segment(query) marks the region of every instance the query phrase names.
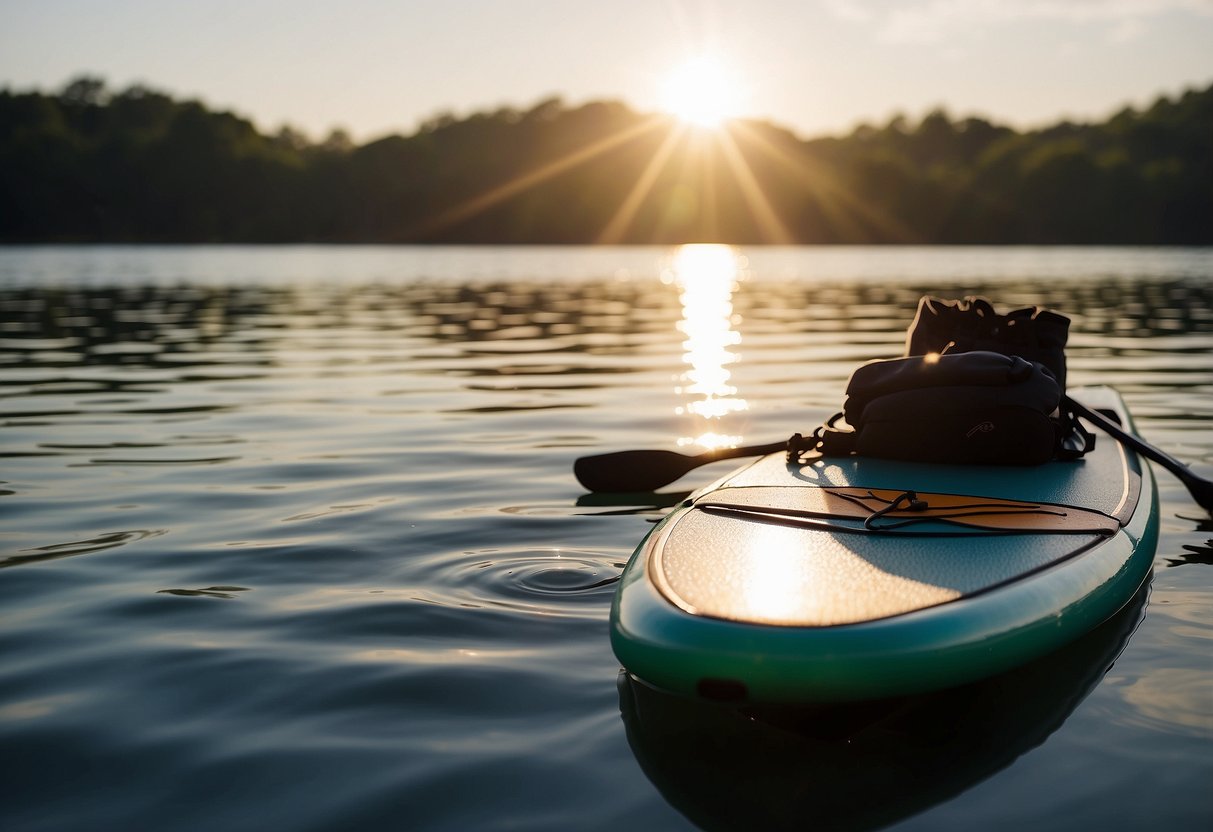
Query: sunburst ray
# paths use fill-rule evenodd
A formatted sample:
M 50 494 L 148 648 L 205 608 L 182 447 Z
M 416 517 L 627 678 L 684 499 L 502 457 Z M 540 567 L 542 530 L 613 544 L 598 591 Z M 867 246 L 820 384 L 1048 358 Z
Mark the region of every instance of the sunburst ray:
M 617 243 L 621 241 L 640 207 L 672 154 L 678 142 L 685 133 L 685 126 L 675 125 L 671 129 L 621 204 L 598 237 L 597 243 Z
M 759 229 L 764 238 L 764 242 L 778 244 L 791 244 L 794 240 L 794 236 L 779 217 L 763 191 L 744 156 L 732 137 L 731 130 L 735 125 L 731 124 L 719 132 L 719 143 L 727 163 L 741 189 L 743 197 L 758 223 Z
M 406 239 L 423 239 L 437 232 L 467 220 L 506 200 L 585 162 L 657 128 L 668 121 L 661 116 L 653 116 L 637 124 L 598 140 L 587 146 L 574 151 L 522 174 L 477 196 L 473 197 L 410 229 L 404 235 Z
M 839 228 L 845 230 L 854 241 L 862 241 L 868 236 L 867 229 L 875 226 L 886 239 L 909 243 L 920 241 L 919 235 L 899 220 L 859 199 L 847 188 L 839 182 L 835 174 L 827 168 L 806 158 L 793 156 L 745 123 L 736 122 L 731 125 L 743 142 L 753 146 L 783 166 L 804 185 L 809 192 L 825 199 L 818 199 L 819 206 Z

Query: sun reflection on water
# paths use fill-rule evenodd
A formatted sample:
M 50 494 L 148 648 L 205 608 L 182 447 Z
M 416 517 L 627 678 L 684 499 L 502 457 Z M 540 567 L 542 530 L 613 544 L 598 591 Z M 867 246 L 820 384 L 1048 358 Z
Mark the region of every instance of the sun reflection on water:
M 727 367 L 738 359 L 731 349 L 740 342 L 740 335 L 734 327 L 737 322 L 733 311 L 732 296 L 743 273 L 745 262 L 732 247 L 726 245 L 697 244 L 680 247 L 665 278 L 679 287 L 683 316 L 677 327 L 685 336 L 683 361 L 690 367 L 680 377 L 676 392 L 687 397 L 687 403 L 677 409 L 678 414 L 692 416 L 700 428 L 697 434 L 679 439 L 679 446 L 697 445 L 709 449 L 739 445 L 743 437 L 722 432 L 721 422 L 727 415 L 747 410 L 748 403 L 737 395 L 737 389 L 729 384 L 731 373 Z

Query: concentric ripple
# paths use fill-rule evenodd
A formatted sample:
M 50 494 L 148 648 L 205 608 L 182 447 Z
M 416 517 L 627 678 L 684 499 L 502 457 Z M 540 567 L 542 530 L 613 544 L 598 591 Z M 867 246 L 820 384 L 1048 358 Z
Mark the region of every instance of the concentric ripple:
M 431 590 L 442 588 L 444 597 L 428 599 L 441 603 L 463 606 L 499 606 L 537 614 L 604 618 L 624 565 L 620 555 L 584 550 L 550 549 L 491 549 L 466 552 L 461 555 L 446 555 L 434 567 L 437 572 L 427 583 Z

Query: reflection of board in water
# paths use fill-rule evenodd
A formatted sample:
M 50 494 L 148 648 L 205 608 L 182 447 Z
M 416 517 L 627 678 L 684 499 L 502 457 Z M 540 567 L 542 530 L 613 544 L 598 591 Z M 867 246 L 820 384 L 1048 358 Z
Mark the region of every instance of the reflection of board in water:
M 631 748 L 647 776 L 674 807 L 703 829 L 814 829 L 871 830 L 909 817 L 969 789 L 1046 740 L 1098 684 L 1119 655 L 1142 616 L 1149 588 L 1147 584 L 1111 619 L 1072 644 L 1013 671 L 933 694 L 835 706 L 735 708 L 660 692 L 621 672 L 620 705 Z

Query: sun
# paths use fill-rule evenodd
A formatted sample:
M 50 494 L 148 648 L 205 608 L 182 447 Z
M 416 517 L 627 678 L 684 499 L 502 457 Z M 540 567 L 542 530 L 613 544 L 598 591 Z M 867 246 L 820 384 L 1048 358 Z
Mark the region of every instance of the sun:
M 740 94 L 736 76 L 721 60 L 713 56 L 700 56 L 688 60 L 673 69 L 662 86 L 662 108 L 686 122 L 702 128 L 717 128 L 725 121 L 738 114 Z

